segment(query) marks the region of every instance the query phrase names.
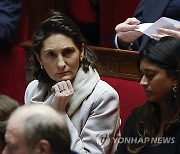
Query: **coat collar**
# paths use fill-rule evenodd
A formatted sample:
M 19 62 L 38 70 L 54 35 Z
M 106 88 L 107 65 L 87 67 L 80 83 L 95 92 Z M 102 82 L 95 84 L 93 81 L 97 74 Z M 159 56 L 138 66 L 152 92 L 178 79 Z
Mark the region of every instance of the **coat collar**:
M 96 85 L 100 79 L 100 77 L 97 71 L 91 67 L 89 67 L 89 70 L 86 74 L 83 70 L 81 66 L 80 68 L 73 83 L 73 88 L 75 92 L 72 97 L 69 103 L 68 102 L 67 113 L 70 118 L 74 112 L 80 107 L 84 100 L 86 100 L 88 96 L 92 93 Z

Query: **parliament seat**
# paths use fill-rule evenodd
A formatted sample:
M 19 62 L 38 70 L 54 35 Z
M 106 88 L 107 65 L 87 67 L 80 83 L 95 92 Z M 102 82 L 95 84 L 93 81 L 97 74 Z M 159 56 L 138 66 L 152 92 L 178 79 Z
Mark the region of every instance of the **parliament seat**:
M 137 66 L 137 58 L 138 52 L 136 51 L 132 51 L 116 49 L 112 48 L 100 47 L 90 46 L 90 48 L 94 51 L 97 56 L 98 59 L 97 64 L 97 69 L 100 74 L 102 80 L 108 82 L 111 86 L 115 88 L 119 95 L 120 99 L 120 107 L 121 127 L 121 131 L 123 130 L 124 124 L 127 118 L 131 113 L 132 110 L 137 107 L 141 105 L 145 102 L 146 97 L 143 89 L 140 85 L 139 83 L 140 79 L 139 72 Z
M 19 44 L 27 40 L 28 34 L 28 21 L 26 9 L 26 0 L 22 0 L 22 6 L 21 17 L 16 37 L 15 42 L 12 46 L 6 47 L 0 49 L 0 94 L 3 94 L 11 97 L 18 101 L 19 103 L 23 104 L 24 102 L 24 94 L 26 86 L 26 77 L 25 72 L 26 72 L 25 68 L 26 64 L 26 53 L 25 51 Z

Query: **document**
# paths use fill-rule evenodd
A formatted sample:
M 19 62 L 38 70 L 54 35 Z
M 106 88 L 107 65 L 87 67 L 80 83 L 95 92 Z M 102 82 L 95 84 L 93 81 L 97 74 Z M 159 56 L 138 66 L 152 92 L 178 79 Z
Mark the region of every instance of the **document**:
M 140 24 L 138 29 L 136 29 L 136 30 L 141 32 L 149 36 L 151 36 L 153 34 L 158 34 L 156 30 L 158 28 L 164 28 L 168 29 L 175 30 L 174 25 L 180 25 L 180 22 L 176 20 L 171 19 L 166 17 L 161 17 L 161 18 L 156 21 L 157 22 L 151 23 L 146 23 Z

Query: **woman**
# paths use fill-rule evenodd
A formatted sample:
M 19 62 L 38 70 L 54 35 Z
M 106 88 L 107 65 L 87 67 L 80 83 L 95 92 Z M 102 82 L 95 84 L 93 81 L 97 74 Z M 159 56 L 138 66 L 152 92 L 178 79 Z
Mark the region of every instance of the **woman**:
M 116 126 L 119 121 L 119 110 L 118 112 L 119 98 L 117 92 L 109 85 L 100 79 L 99 75 L 94 67 L 95 61 L 95 57 L 92 52 L 87 46 L 85 41 L 79 29 L 72 20 L 62 13 L 54 12 L 51 17 L 44 21 L 35 31 L 32 42 L 32 50 L 34 65 L 34 76 L 36 79 L 29 84 L 26 90 L 25 97 L 25 104 L 36 103 L 43 103 L 51 105 L 55 109 L 62 114 L 64 114 L 71 136 L 72 143 L 71 144 L 71 149 L 80 153 L 105 153 L 112 152 L 113 142 L 113 138 L 118 130 Z
M 143 51 L 139 53 L 139 67 L 142 77 L 139 85 L 143 86 L 147 97 L 147 101 L 141 106 L 134 110 L 127 120 L 124 128 L 123 137 L 118 141 L 122 141 L 121 142 L 118 147 L 117 154 L 133 153 L 154 154 L 166 153 L 167 154 L 173 154 L 180 153 L 180 101 L 179 84 L 180 78 L 179 74 L 180 58 L 180 40 L 170 37 L 164 37 L 158 42 L 150 46 Z
M 9 117 L 9 116 L 11 113 L 12 112 L 19 106 L 19 103 L 13 99 L 9 97 L 4 95 L 0 95 L 0 153 L 1 153 L 5 145 L 5 141 L 4 137 L 6 128 L 7 121 Z

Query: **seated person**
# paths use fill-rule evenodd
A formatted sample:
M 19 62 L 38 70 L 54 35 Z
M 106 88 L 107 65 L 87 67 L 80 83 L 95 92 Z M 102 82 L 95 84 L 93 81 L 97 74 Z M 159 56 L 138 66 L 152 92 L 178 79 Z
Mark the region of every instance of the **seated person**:
M 35 104 L 31 105 L 25 105 L 20 107 L 12 113 L 8 121 L 5 135 L 6 145 L 3 151 L 3 154 L 7 154 L 11 153 L 16 154 L 71 154 L 70 147 L 70 145 L 71 141 L 69 132 L 63 116 L 59 114 L 53 109 L 47 105 L 41 104 Z
M 119 97 L 117 92 L 107 83 L 101 80 L 98 73 L 94 67 L 96 58 L 92 51 L 88 47 L 86 42 L 79 29 L 73 21 L 63 13 L 57 12 L 53 12 L 51 16 L 40 24 L 34 33 L 32 43 L 32 55 L 34 70 L 34 76 L 36 80 L 32 80 L 27 87 L 25 94 L 25 104 L 40 103 L 48 104 L 60 113 L 63 114 L 66 119 L 72 142 L 71 143 L 71 149 L 80 153 L 88 153 L 92 154 L 101 153 L 112 153 L 117 148 L 117 144 L 113 142 L 113 138 L 116 137 L 117 133 L 119 130 Z
M 153 39 L 147 36 L 142 33 L 135 30 L 137 27 L 138 29 L 138 24 L 143 23 L 152 23 L 159 19 L 161 17 L 166 17 L 180 21 L 180 15 L 179 17 L 180 11 L 180 1 L 178 0 L 141 0 L 134 14 L 134 18 L 128 18 L 125 22 L 121 23 L 116 26 L 115 30 L 117 34 L 115 38 L 115 43 L 118 48 L 138 51 L 142 51 Z
M 143 86 L 147 97 L 147 101 L 141 106 L 133 110 L 132 114 L 127 118 L 124 128 L 123 135 L 119 144 L 116 154 L 140 153 L 147 154 L 179 154 L 180 152 L 180 99 L 180 58 L 180 40 L 172 37 L 165 37 L 158 41 L 139 53 L 138 59 L 138 63 L 139 69 L 141 73 L 141 78 L 140 85 Z M 126 142 L 128 138 L 129 142 Z
M 12 112 L 19 106 L 19 103 L 13 99 L 9 97 L 4 95 L 0 95 L 0 153 L 1 153 L 5 145 L 4 134 L 5 136 L 5 130 L 8 118 L 9 118 L 9 116 L 11 113 Z

